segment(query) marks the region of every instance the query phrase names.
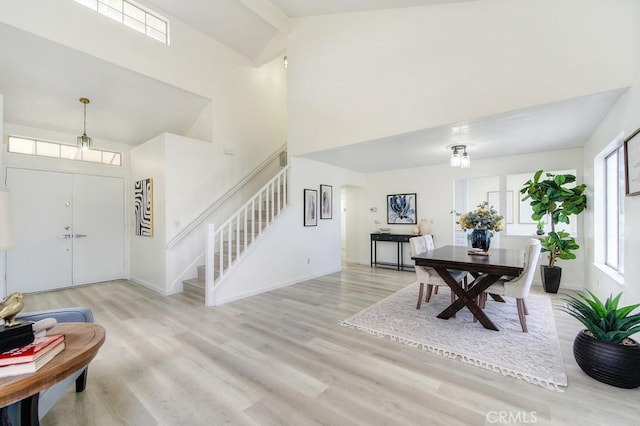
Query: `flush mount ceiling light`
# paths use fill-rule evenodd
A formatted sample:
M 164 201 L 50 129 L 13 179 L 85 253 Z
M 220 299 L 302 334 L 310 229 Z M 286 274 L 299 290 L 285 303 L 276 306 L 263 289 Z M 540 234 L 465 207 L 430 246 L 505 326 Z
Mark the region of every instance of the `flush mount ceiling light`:
M 455 167 L 468 168 L 470 167 L 470 157 L 467 152 L 467 145 L 455 145 L 451 147 L 452 153 L 450 159 L 450 163 L 451 167 Z
M 92 140 L 86 133 L 86 105 L 91 101 L 87 98 L 80 98 L 79 101 L 83 104 L 84 112 L 84 119 L 83 134 L 77 137 L 77 148 L 83 151 L 87 151 L 91 149 L 92 145 Z

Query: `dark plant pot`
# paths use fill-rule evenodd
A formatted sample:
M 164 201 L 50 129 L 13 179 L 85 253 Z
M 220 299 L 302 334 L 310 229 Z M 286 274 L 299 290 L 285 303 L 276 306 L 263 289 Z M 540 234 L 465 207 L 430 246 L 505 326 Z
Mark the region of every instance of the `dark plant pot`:
M 573 351 L 576 362 L 585 373 L 594 379 L 613 386 L 630 389 L 640 387 L 640 346 L 634 341 L 635 345 L 631 346 L 619 344 L 613 344 L 599 340 L 586 333 L 586 330 L 581 330 L 574 340 Z
M 543 230 L 537 230 L 536 233 L 538 235 L 544 235 L 545 233 L 545 231 Z
M 490 244 L 491 235 L 487 230 L 481 229 L 473 229 L 471 236 L 471 244 L 473 248 L 478 248 L 484 251 L 488 251 Z
M 560 285 L 562 269 L 556 266 L 551 267 L 544 265 L 540 265 L 541 278 L 544 290 L 548 293 L 557 293 Z

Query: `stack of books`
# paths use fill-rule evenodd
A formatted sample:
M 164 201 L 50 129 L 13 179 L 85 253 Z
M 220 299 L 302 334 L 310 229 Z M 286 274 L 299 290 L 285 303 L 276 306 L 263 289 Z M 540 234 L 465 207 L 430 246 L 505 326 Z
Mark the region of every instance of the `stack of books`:
M 50 361 L 65 348 L 65 339 L 64 335 L 51 335 L 37 338 L 30 344 L 1 353 L 0 354 L 0 378 L 36 372 L 39 369 Z
M 22 323 L 17 325 L 11 326 L 0 325 L 0 352 L 4 352 L 32 343 L 34 339 L 34 335 L 32 323 Z

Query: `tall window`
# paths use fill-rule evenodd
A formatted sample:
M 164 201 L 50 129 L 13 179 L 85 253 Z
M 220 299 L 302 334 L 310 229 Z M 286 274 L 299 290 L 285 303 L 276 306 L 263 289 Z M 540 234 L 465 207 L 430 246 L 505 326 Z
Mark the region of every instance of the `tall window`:
M 623 266 L 622 261 L 623 257 L 624 239 L 624 190 L 625 186 L 624 173 L 624 158 L 623 147 L 619 147 L 605 157 L 605 228 L 605 264 L 618 272 L 623 273 Z
M 96 11 L 100 14 L 110 18 L 163 43 L 169 46 L 169 21 L 158 14 L 132 1 L 126 0 L 74 0 Z

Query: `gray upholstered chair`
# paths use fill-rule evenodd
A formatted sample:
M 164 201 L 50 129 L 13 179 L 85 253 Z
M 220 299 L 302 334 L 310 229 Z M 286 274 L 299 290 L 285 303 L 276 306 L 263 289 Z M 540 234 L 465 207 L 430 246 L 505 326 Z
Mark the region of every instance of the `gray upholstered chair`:
M 428 304 L 430 300 L 433 292 L 437 293 L 437 286 L 444 286 L 448 288 L 447 284 L 438 273 L 437 271 L 430 267 L 416 266 L 415 269 L 418 280 L 420 284 L 419 295 L 416 309 L 420 309 L 424 292 L 424 286 L 427 285 L 427 292 L 425 300 Z M 431 235 L 424 235 L 413 237 L 409 239 L 412 256 L 429 251 L 434 250 L 434 243 Z M 467 271 L 452 270 L 448 270 L 454 279 L 462 285 L 466 284 Z M 455 302 L 455 293 L 451 290 L 451 302 Z
M 85 368 L 76 372 L 62 381 L 43 391 L 39 395 L 37 407 L 24 407 L 20 401 L 7 407 L 7 412 L 12 425 L 22 425 L 22 410 L 37 410 L 38 419 L 42 419 L 45 415 L 62 396 L 71 385 L 75 382 L 76 392 L 81 392 L 85 389 L 87 377 L 87 366 Z M 47 318 L 55 318 L 59 323 L 66 322 L 94 322 L 92 311 L 90 309 L 82 307 L 72 307 L 41 311 L 21 313 L 15 318 L 22 321 L 31 321 L 35 322 Z
M 541 244 L 539 240 L 533 238 L 528 241 L 525 251 L 524 262 L 524 270 L 519 276 L 513 279 L 500 279 L 487 288 L 480 296 L 480 307 L 484 308 L 486 304 L 487 294 L 493 294 L 502 296 L 515 298 L 522 331 L 527 333 L 526 318 L 528 312 L 526 307 L 525 300 L 530 291 L 536 267 L 541 250 Z

